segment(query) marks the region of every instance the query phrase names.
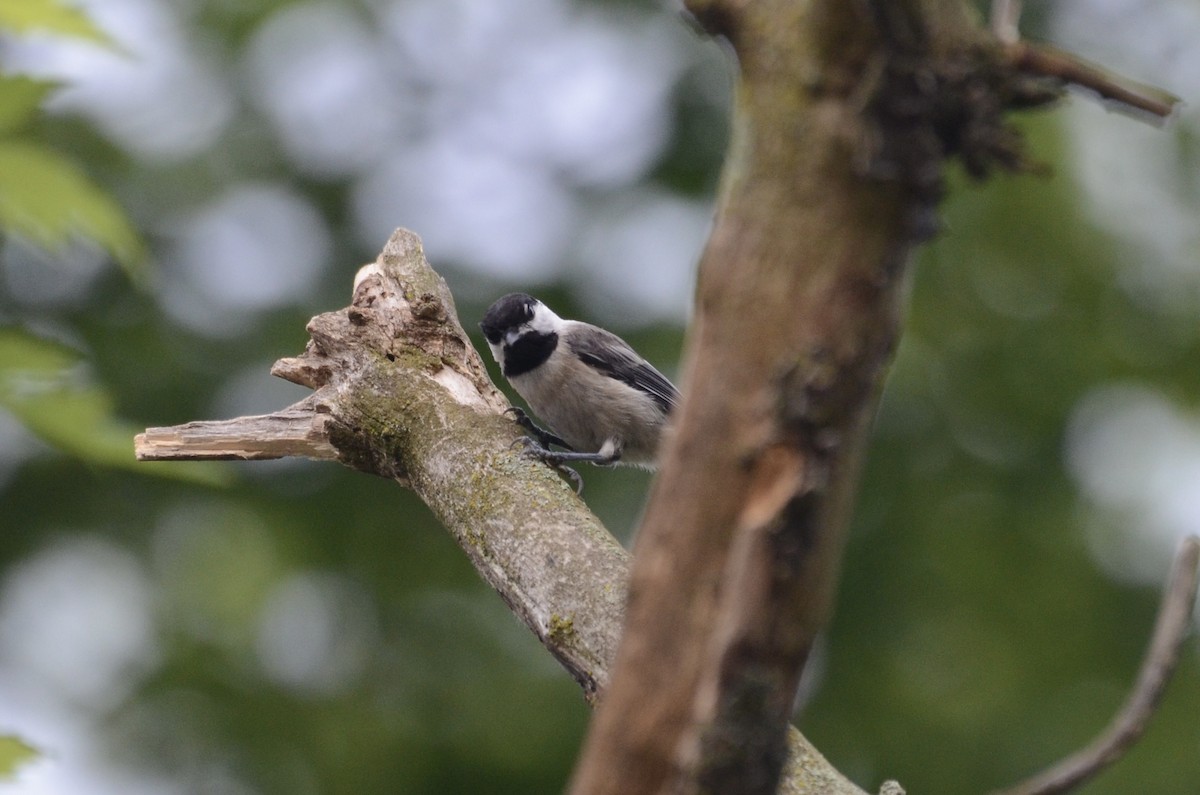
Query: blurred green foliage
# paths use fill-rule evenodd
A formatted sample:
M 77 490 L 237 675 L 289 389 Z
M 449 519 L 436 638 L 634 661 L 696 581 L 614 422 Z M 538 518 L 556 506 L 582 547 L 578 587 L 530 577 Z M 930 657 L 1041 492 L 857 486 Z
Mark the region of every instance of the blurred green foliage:
M 142 428 L 114 417 L 113 401 L 107 389 L 93 382 L 88 376 L 78 353 L 51 341 L 37 337 L 21 329 L 0 327 L 0 405 L 35 435 L 65 453 L 96 465 L 135 468 L 142 472 L 212 484 L 226 484 L 229 480 L 226 470 L 205 464 L 189 463 L 182 466 L 147 465 L 136 462 L 130 455 L 131 438 Z
M 415 496 L 326 463 L 234 464 L 196 470 L 162 464 L 163 478 L 131 460 L 132 434 L 140 427 L 277 409 L 305 392 L 269 384 L 269 362 L 302 349 L 308 316 L 346 304 L 355 267 L 376 253 L 349 233 L 347 183 L 295 175 L 261 117 L 248 109 L 211 150 L 175 163 L 122 153 L 86 119 L 39 113 L 54 84 L 12 76 L 0 79 L 0 220 L 6 237 L 61 249 L 86 236 L 127 269 L 172 256 L 164 228 L 220 191 L 249 178 L 277 178 L 313 202 L 332 231 L 336 262 L 311 295 L 290 304 L 252 310 L 227 334 L 203 334 L 168 310 L 163 295 L 142 288 L 173 276 L 138 279 L 105 269 L 78 301 L 48 306 L 24 300 L 6 280 L 0 286 L 0 405 L 25 431 L 7 430 L 0 469 L 0 610 L 9 609 L 32 573 L 74 559 L 144 586 L 149 638 L 97 696 L 72 702 L 80 725 L 94 726 L 101 759 L 166 780 L 179 791 L 334 793 L 556 792 L 564 787 L 589 714 L 575 686 L 490 592 Z M 832 761 L 870 790 L 889 777 L 920 793 L 982 792 L 1010 783 L 1076 748 L 1102 726 L 1123 698 L 1150 631 L 1158 590 L 1114 582 L 1090 555 L 1095 517 L 1064 466 L 1064 438 L 1074 409 L 1088 391 L 1112 382 L 1146 383 L 1194 411 L 1200 403 L 1200 322 L 1133 298 L 1117 275 L 1134 252 L 1081 212 L 1088 197 L 1061 165 L 1053 178 L 1003 177 L 979 187 L 955 178 L 942 235 L 916 258 L 907 330 L 884 397 L 853 528 L 835 620 L 817 655 L 797 722 Z M 1200 676 L 1193 642 L 1143 744 L 1084 793 L 1194 793 L 1200 785 Z M 695 72 L 687 72 L 672 97 L 673 137 L 647 182 L 691 196 L 712 193 L 726 132 Z M 47 632 L 71 655 L 81 628 L 69 622 L 105 593 L 81 574 L 19 615 L 32 621 L 0 647 L 0 730 L 11 720 L 3 688 L 25 637 Z M 190 21 L 219 54 L 239 53 L 258 25 L 287 3 L 208 2 Z M 589 470 L 587 500 L 615 533 L 628 541 L 648 482 L 644 472 Z M 49 1 L 0 0 L 0 27 L 19 32 L 38 29 L 103 41 L 76 10 Z M 468 329 L 500 290 L 521 288 L 440 261 Z M 1070 162 L 1062 110 L 1026 122 L 1032 152 L 1052 164 Z M 633 344 L 670 372 L 683 329 L 660 325 L 624 333 Z M 566 317 L 592 317 L 569 269 L 539 293 Z M 72 692 L 52 653 L 26 665 L 46 693 Z M 304 640 L 333 649 L 327 679 L 304 668 Z M 1186 130 L 1161 132 L 1163 144 L 1186 152 Z M 53 762 L 56 744 L 32 737 Z
M 43 143 L 26 138 L 42 104 L 58 86 L 55 82 L 0 74 L 0 228 L 9 234 L 21 235 L 46 248 L 59 251 L 81 237 L 102 247 L 134 275 L 144 259 L 143 244 L 121 209 L 109 194 L 97 188 L 71 160 Z M 7 0 L 0 5 L 0 35 L 38 32 L 78 38 L 106 46 L 110 41 L 80 9 L 54 0 Z
M 99 245 L 133 274 L 144 259 L 143 243 L 114 199 L 96 186 L 68 158 L 28 136 L 42 105 L 58 87 L 55 82 L 0 74 L 0 231 L 58 253 L 81 240 Z M 136 426 L 113 419 L 111 401 L 104 389 L 81 376 L 78 357 L 65 348 L 21 329 L 0 327 L 0 404 L 42 439 L 79 458 L 103 465 L 129 466 L 129 436 Z M 80 9 L 50 0 L 24 0 L 0 4 L 0 34 L 44 32 L 105 44 L 109 40 Z
M 12 778 L 19 767 L 23 764 L 31 761 L 38 756 L 37 750 L 20 739 L 16 737 L 5 735 L 0 735 L 0 782 Z
M 40 145 L 18 140 L 0 140 L 0 225 L 11 233 L 23 235 L 46 248 L 57 249 L 80 236 L 100 245 L 116 259 L 132 268 L 142 260 L 141 243 L 122 212 L 108 195 L 96 189 L 67 159 Z
M 0 29 L 7 30 L 17 33 L 45 32 L 84 39 L 106 44 L 109 40 L 82 9 L 59 0 L 3 0 L 0 4 Z

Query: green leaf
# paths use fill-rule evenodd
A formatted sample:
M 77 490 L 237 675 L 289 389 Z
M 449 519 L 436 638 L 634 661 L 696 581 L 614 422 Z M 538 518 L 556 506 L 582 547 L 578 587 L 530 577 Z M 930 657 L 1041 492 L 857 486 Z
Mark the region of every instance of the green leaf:
M 144 254 L 142 242 L 116 203 L 94 185 L 67 160 L 49 149 L 33 143 L 8 140 L 0 142 L 0 229 L 23 236 L 52 251 L 57 251 L 81 235 L 94 241 L 111 254 L 135 280 L 140 277 Z
M 0 781 L 13 778 L 18 767 L 23 764 L 32 761 L 40 756 L 38 750 L 18 737 L 10 735 L 0 735 Z
M 62 345 L 32 335 L 13 327 L 0 327 L 0 373 L 10 373 L 17 372 L 43 374 L 60 372 L 78 363 L 82 359 L 78 353 Z
M 31 120 L 42 103 L 59 84 L 52 81 L 41 80 L 20 76 L 0 75 L 0 132 L 10 132 L 19 128 Z
M 7 30 L 20 34 L 36 32 L 46 32 L 106 44 L 112 43 L 109 37 L 93 23 L 83 11 L 76 7 L 57 0 L 0 0 L 0 30 Z
M 0 328 L 0 408 L 6 409 L 33 434 L 61 451 L 93 464 L 114 467 L 212 485 L 223 485 L 229 481 L 229 470 L 213 464 L 197 463 L 159 467 L 136 462 L 133 452 L 133 437 L 141 429 L 116 417 L 111 397 L 104 388 L 92 382 L 82 370 L 82 358 L 69 348 L 31 335 L 18 328 Z

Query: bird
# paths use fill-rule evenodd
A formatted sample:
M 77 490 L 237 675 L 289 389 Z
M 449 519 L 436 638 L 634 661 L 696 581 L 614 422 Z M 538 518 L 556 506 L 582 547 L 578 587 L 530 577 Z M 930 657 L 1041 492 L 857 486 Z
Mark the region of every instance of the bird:
M 619 464 L 655 469 L 659 444 L 670 415 L 680 401 L 680 393 L 670 381 L 616 334 L 589 323 L 561 318 L 542 301 L 520 292 L 502 296 L 489 307 L 479 325 L 505 378 L 549 430 L 538 427 L 522 410 L 512 409 L 517 421 L 536 438 L 525 437 L 529 454 L 555 467 L 580 461 L 605 466 Z M 566 470 L 575 479 L 579 475 L 572 470 Z M 550 450 L 551 445 L 565 450 Z

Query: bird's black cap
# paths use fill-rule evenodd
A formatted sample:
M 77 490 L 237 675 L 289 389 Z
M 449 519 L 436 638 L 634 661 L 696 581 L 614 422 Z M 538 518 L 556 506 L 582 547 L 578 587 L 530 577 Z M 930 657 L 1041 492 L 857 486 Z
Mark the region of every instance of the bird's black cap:
M 506 330 L 522 325 L 532 319 L 537 299 L 525 293 L 511 293 L 500 298 L 490 306 L 480 323 L 480 327 L 488 341 L 493 344 L 499 344 Z

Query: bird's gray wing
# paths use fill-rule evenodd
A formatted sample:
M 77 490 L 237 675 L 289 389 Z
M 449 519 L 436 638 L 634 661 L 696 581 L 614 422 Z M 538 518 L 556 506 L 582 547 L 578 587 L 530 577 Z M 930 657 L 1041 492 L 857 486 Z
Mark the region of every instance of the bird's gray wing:
M 581 323 L 572 331 L 569 344 L 576 355 L 586 364 L 649 395 L 662 410 L 664 414 L 670 413 L 679 402 L 679 393 L 669 380 L 639 355 L 621 338 L 601 328 Z

